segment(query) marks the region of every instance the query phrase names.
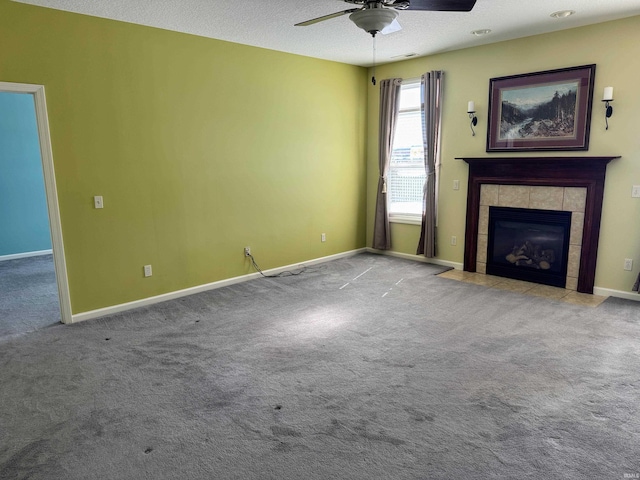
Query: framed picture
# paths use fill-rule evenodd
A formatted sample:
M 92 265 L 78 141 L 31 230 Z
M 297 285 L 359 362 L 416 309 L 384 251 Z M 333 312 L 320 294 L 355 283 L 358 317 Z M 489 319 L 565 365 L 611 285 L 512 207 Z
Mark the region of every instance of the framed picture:
M 595 68 L 595 64 L 490 79 L 487 144 L 486 152 L 513 151 L 588 150 L 589 137 Z

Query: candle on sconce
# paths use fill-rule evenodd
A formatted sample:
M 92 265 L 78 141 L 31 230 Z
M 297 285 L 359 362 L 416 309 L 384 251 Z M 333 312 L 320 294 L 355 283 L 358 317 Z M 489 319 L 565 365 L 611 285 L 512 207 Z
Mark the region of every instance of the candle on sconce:
M 613 87 L 606 87 L 604 88 L 603 101 L 612 101 L 613 99 Z
M 469 101 L 468 103 L 468 107 L 467 111 L 468 113 L 475 112 L 475 106 L 474 101 Z

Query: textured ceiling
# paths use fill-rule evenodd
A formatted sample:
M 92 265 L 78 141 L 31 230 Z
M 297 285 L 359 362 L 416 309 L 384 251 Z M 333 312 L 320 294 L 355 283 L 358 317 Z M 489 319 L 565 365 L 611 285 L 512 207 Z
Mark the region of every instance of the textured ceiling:
M 345 16 L 304 27 L 294 27 L 295 23 L 354 7 L 339 0 L 76 0 L 13 0 L 24 3 L 155 27 L 270 49 L 356 65 L 369 66 L 372 62 L 372 41 L 370 36 L 358 28 Z M 471 13 L 401 11 L 398 19 L 404 30 L 387 35 L 377 35 L 377 63 L 386 63 L 403 59 L 406 55 L 416 54 L 420 56 L 602 22 L 640 14 L 640 0 L 479 0 Z M 560 10 L 575 10 L 576 14 L 564 19 L 552 19 L 549 14 Z M 491 35 L 475 37 L 469 32 L 479 29 L 492 29 Z

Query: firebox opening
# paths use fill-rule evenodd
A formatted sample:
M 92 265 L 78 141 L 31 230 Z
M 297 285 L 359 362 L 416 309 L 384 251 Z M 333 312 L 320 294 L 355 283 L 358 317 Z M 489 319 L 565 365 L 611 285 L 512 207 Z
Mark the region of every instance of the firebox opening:
M 565 288 L 566 284 L 571 218 L 571 212 L 499 207 L 489 207 L 489 229 L 486 272 L 489 274 Z

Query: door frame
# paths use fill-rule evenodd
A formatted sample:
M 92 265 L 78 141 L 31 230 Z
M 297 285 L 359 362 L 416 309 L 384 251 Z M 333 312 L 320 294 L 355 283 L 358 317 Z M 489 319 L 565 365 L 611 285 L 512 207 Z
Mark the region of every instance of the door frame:
M 0 92 L 31 94 L 34 99 L 36 118 L 45 189 L 48 212 L 55 272 L 56 276 L 61 316 L 62 323 L 73 323 L 72 314 L 62 232 L 52 150 L 45 94 L 45 87 L 41 85 L 4 82 L 0 82 Z

